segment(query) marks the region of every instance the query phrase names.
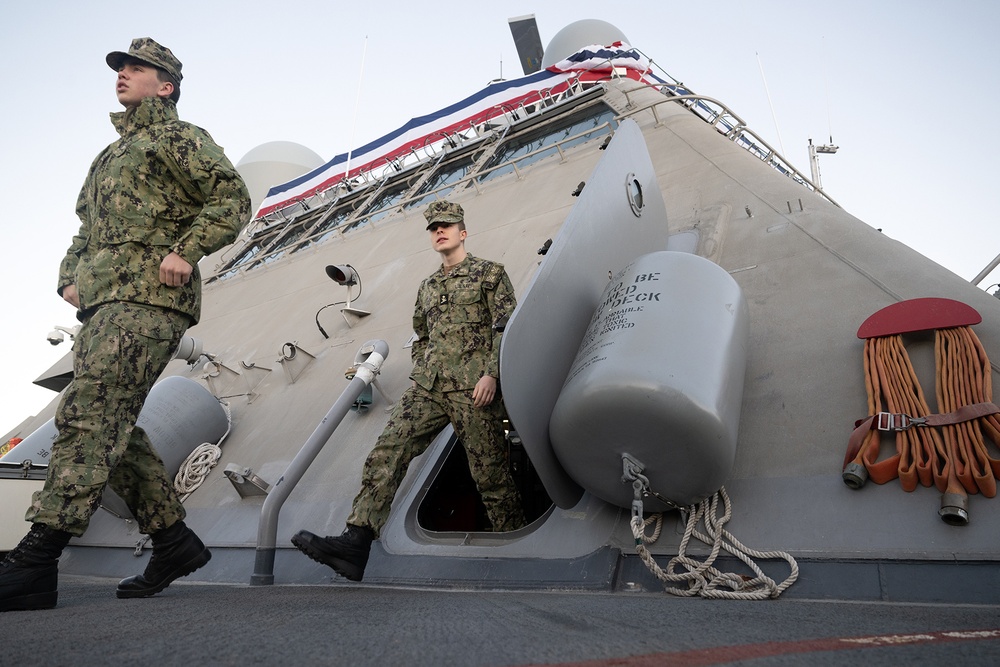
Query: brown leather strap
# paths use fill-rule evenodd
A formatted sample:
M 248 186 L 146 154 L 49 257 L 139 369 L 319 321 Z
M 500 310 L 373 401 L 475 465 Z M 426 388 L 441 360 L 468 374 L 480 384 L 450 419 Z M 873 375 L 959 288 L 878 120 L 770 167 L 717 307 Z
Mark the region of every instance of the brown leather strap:
M 1000 414 L 1000 407 L 990 402 L 982 402 L 971 405 L 967 405 L 949 413 L 930 415 L 925 418 L 927 426 L 942 426 L 952 424 L 958 424 L 994 414 Z
M 913 417 L 900 413 L 881 412 L 855 422 L 855 429 L 850 436 L 848 448 L 844 463 L 845 466 L 856 458 L 869 431 L 898 432 L 921 426 L 942 426 L 962 423 L 990 415 L 1000 414 L 1000 407 L 993 403 L 985 402 L 962 407 L 950 413 L 928 415 L 924 417 Z

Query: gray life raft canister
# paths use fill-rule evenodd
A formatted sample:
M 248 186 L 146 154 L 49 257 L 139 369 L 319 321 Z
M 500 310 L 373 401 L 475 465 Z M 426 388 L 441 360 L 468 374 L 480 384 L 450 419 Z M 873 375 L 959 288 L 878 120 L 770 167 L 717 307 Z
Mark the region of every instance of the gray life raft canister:
M 168 376 L 153 386 L 137 419 L 137 426 L 143 428 L 163 462 L 169 476 L 173 478 L 188 455 L 201 444 L 218 442 L 229 428 L 229 419 L 218 399 L 197 382 L 180 376 Z M 27 459 L 38 465 L 47 465 L 53 441 L 57 435 L 54 419 L 50 419 L 2 457 L 1 461 L 19 463 Z M 118 514 L 128 515 L 128 510 L 123 501 L 108 487 L 101 503 Z
M 610 503 L 629 509 L 634 498 L 632 483 L 623 481 L 623 454 L 642 464 L 651 491 L 681 507 L 696 503 L 718 491 L 734 467 L 745 371 L 749 328 L 747 306 L 739 286 L 725 270 L 708 260 L 689 253 L 662 251 L 641 256 L 608 282 L 552 413 L 548 429 L 554 452 L 569 476 L 588 491 Z M 643 500 L 646 511 L 669 510 L 669 505 L 649 496 Z

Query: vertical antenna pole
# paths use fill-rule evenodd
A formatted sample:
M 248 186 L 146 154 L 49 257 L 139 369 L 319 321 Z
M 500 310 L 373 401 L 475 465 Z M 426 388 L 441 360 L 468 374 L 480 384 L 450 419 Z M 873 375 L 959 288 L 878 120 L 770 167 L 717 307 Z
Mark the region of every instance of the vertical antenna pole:
M 367 34 L 364 40 L 363 52 L 361 62 L 361 69 L 359 75 L 358 89 L 354 117 L 349 144 L 349 149 L 346 162 L 344 179 L 349 180 L 350 167 L 356 128 L 360 105 L 360 101 L 365 62 L 367 47 Z
M 759 55 L 759 53 L 755 52 L 757 59 L 759 68 L 761 73 L 762 79 L 774 122 L 778 141 L 783 156 L 787 155 L 783 146 L 780 131 L 768 87 Z

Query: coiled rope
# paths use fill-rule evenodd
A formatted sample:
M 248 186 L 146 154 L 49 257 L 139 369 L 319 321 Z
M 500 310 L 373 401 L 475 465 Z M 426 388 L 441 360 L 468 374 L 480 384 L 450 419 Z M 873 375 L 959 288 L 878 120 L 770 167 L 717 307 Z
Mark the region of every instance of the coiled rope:
M 220 402 L 226 412 L 227 422 L 227 428 L 225 432 L 216 443 L 204 443 L 195 448 L 188 456 L 180 466 L 173 482 L 182 503 L 205 481 L 211 469 L 215 467 L 221 457 L 221 445 L 231 431 L 232 423 L 231 411 L 229 405 L 224 402 Z
M 799 572 L 797 563 L 791 555 L 782 551 L 758 551 L 745 546 L 723 527 L 732 517 L 731 502 L 724 486 L 711 497 L 696 505 L 692 505 L 679 510 L 686 521 L 686 529 L 676 557 L 670 560 L 665 570 L 659 567 L 645 545 L 655 542 L 659 537 L 663 522 L 663 513 L 653 515 L 643 521 L 641 513 L 634 512 L 631 522 L 632 531 L 636 541 L 636 551 L 647 567 L 665 586 L 666 592 L 679 596 L 740 600 L 759 600 L 776 598 L 797 580 Z M 714 567 L 714 563 L 723 549 L 738 558 L 754 571 L 754 577 L 732 573 L 725 573 Z M 784 559 L 790 566 L 790 575 L 780 584 L 764 574 L 754 559 Z M 701 563 L 685 553 L 692 537 L 712 547 L 710 555 Z M 679 588 L 665 584 L 687 582 L 687 588 Z M 656 524 L 652 535 L 646 536 L 646 527 Z M 705 528 L 705 534 L 696 529 L 702 522 Z M 719 517 L 720 499 L 724 511 Z M 675 573 L 676 568 L 685 568 L 685 571 Z

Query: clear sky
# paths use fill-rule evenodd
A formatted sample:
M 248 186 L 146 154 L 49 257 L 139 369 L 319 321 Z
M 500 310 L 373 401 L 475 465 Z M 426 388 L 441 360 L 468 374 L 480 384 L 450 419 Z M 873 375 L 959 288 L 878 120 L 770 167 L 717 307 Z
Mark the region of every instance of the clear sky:
M 43 408 L 55 395 L 30 382 L 70 349 L 68 343 L 54 348 L 44 338 L 54 325 L 75 325 L 73 310 L 55 294 L 58 265 L 79 223 L 74 214 L 75 198 L 93 157 L 116 136 L 106 114 L 119 109 L 114 94 L 114 74 L 103 62 L 109 50 L 126 50 L 133 37 L 150 36 L 171 48 L 184 64 L 180 116 L 209 130 L 235 164 L 256 145 L 275 140 L 299 142 L 327 159 L 386 134 L 413 117 L 432 112 L 482 88 L 492 78 L 521 75 L 506 19 L 535 13 L 544 45 L 567 23 L 588 17 L 611 22 L 661 67 L 695 91 L 723 101 L 807 175 L 807 139 L 841 146 L 837 155 L 821 157 L 823 186 L 846 210 L 970 280 L 1000 253 L 1000 234 L 995 203 L 1000 117 L 1000 3 L 993 0 L 790 0 L 618 3 L 601 0 L 539 0 L 476 4 L 455 1 L 346 3 L 327 0 L 186 0 L 140 4 L 105 1 L 43 0 L 0 5 L 0 230 L 0 302 L 6 321 L 0 329 L 0 349 L 5 355 L 0 393 L 0 436 Z M 996 270 L 982 286 L 1000 281 Z

